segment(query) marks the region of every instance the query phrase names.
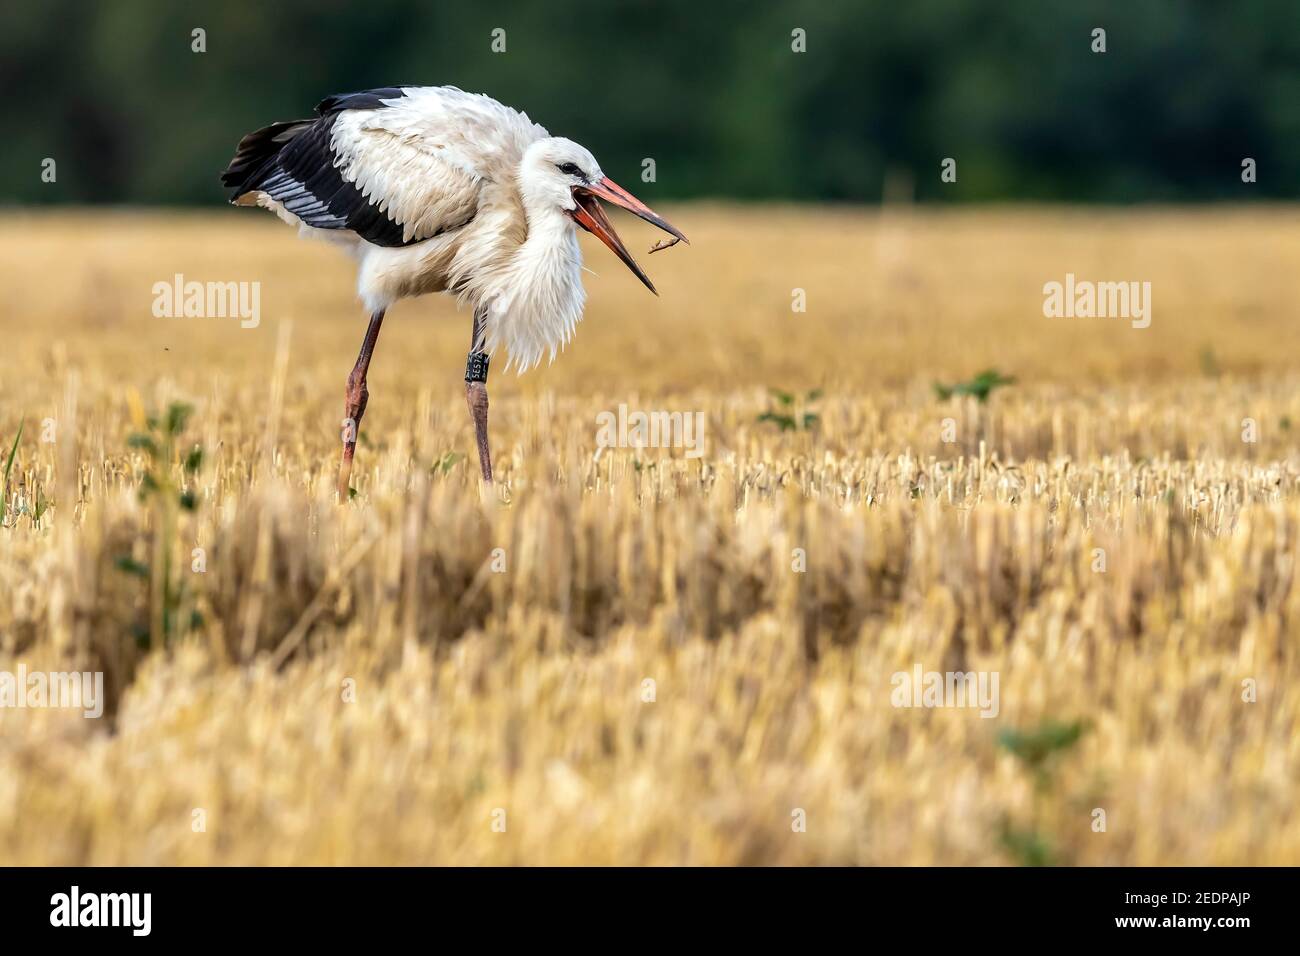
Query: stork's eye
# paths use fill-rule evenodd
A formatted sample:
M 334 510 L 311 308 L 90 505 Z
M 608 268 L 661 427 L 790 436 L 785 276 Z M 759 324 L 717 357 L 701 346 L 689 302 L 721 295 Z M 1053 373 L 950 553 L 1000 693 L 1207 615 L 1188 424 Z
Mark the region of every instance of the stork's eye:
M 571 162 L 567 162 L 562 164 L 556 164 L 559 170 L 567 175 L 575 175 L 586 179 L 585 175 L 577 165 Z

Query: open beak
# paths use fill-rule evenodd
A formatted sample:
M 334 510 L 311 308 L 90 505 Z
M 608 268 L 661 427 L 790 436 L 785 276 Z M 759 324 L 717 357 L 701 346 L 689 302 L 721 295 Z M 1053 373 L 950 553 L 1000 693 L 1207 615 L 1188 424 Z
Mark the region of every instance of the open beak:
M 679 230 L 610 179 L 604 178 L 598 182 L 572 188 L 577 207 L 568 213 L 581 227 L 595 235 L 628 266 L 650 291 L 657 294 L 654 285 L 627 250 L 600 204 L 598 198 L 604 199 L 631 212 L 635 215 L 669 233 L 678 239 L 689 242 Z

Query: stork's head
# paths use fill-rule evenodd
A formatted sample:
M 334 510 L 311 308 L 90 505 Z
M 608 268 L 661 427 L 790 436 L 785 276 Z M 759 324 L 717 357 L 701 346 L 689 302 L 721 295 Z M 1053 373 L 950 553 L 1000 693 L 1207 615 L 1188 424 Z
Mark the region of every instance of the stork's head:
M 599 237 L 653 293 L 657 293 L 652 283 L 627 250 L 598 201 L 604 199 L 629 211 L 681 240 L 688 241 L 681 232 L 605 175 L 590 152 L 579 144 L 563 137 L 549 137 L 533 143 L 525 153 L 521 170 L 524 187 L 531 201 L 544 203 L 560 210 L 585 230 Z

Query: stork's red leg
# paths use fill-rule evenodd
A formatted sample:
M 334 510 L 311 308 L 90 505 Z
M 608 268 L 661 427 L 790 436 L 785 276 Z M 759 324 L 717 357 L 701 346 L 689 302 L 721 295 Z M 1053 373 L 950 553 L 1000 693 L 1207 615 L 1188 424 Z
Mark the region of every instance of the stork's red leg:
M 383 309 L 372 314 L 367 332 L 354 367 L 347 380 L 345 416 L 343 423 L 343 451 L 338 480 L 338 494 L 340 503 L 349 499 L 349 485 L 354 455 L 360 424 L 368 402 L 367 373 L 385 313 Z
M 489 362 L 489 355 L 482 350 L 483 314 L 476 309 L 474 319 L 471 349 L 468 355 L 465 379 L 466 385 L 466 400 L 474 423 L 482 480 L 489 483 L 493 481 L 488 436 L 488 394 L 486 386 Z

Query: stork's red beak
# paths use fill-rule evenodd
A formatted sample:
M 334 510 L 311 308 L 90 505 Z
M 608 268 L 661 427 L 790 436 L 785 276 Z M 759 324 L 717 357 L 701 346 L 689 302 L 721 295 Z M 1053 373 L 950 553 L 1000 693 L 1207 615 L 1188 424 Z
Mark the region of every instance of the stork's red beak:
M 569 214 L 583 228 L 595 235 L 624 262 L 652 293 L 658 294 L 654 285 L 625 247 L 597 199 L 602 198 L 629 211 L 681 240 L 689 242 L 681 232 L 639 200 L 608 178 L 604 178 L 598 182 L 573 187 L 573 194 L 577 205 Z

